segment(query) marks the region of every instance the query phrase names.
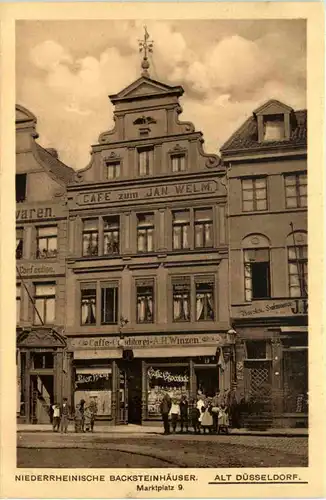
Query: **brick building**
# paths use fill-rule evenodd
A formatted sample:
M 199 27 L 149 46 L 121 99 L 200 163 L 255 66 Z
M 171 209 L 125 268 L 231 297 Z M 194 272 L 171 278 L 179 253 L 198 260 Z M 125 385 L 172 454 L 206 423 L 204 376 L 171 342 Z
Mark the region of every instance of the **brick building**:
M 254 399 L 265 413 L 266 425 L 281 426 L 307 425 L 308 356 L 307 275 L 307 114 L 305 110 L 295 111 L 281 102 L 271 100 L 255 111 L 221 148 L 222 158 L 228 172 L 229 251 L 230 255 L 231 319 L 237 335 L 236 358 L 236 372 L 238 391 L 248 399 Z
M 68 382 L 69 375 L 65 369 L 66 363 L 65 355 L 66 341 L 62 334 L 65 320 L 65 270 L 67 219 L 67 209 L 65 199 L 65 187 L 74 174 L 73 170 L 62 163 L 57 157 L 55 150 L 46 150 L 37 143 L 36 118 L 31 112 L 17 104 L 16 109 L 16 257 L 17 285 L 16 290 L 17 332 L 17 415 L 21 421 L 45 423 L 49 421 L 48 411 L 50 403 L 61 400 L 63 388 Z
M 100 134 L 98 144 L 93 146 L 89 165 L 77 174 L 75 180 L 67 189 L 69 216 L 67 275 L 66 335 L 71 358 L 73 378 L 70 397 L 75 405 L 82 397 L 87 401 L 95 397 L 98 404 L 98 417 L 111 422 L 139 422 L 159 418 L 159 403 L 163 389 L 178 397 L 182 393 L 195 397 L 199 389 L 213 395 L 218 388 L 230 388 L 232 376 L 232 339 L 229 334 L 229 310 L 226 290 L 228 286 L 228 255 L 225 210 L 226 202 L 225 171 L 218 156 L 204 154 L 202 134 L 196 131 L 192 123 L 178 121 L 181 110 L 179 99 L 184 92 L 181 86 L 170 86 L 150 78 L 146 68 L 141 77 L 110 99 L 114 106 L 115 129 Z

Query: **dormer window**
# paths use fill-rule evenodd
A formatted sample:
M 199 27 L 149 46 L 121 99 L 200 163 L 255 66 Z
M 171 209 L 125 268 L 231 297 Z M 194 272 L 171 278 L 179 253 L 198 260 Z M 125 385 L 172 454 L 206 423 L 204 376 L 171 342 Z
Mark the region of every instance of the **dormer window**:
M 120 177 L 120 161 L 115 161 L 113 162 L 107 162 L 106 165 L 106 170 L 105 175 L 106 173 L 106 179 L 109 180 L 115 179 Z
M 284 115 L 269 115 L 264 118 L 264 135 L 263 137 L 264 141 L 281 141 L 285 139 L 285 132 Z

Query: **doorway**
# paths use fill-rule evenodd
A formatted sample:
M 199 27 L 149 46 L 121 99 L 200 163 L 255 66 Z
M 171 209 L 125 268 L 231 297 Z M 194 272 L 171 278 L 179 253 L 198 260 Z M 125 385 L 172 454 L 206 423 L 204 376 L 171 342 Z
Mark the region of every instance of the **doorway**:
M 37 424 L 47 424 L 52 422 L 52 414 L 51 409 L 54 402 L 54 376 L 52 375 L 34 374 L 30 376 L 30 402 L 31 422 Z
M 198 367 L 195 366 L 196 382 L 197 391 L 199 390 L 208 397 L 213 397 L 219 389 L 219 377 L 218 370 L 216 366 L 212 366 Z
M 130 365 L 128 372 L 128 423 L 140 425 L 142 421 L 142 387 L 141 366 L 141 362 L 135 359 Z

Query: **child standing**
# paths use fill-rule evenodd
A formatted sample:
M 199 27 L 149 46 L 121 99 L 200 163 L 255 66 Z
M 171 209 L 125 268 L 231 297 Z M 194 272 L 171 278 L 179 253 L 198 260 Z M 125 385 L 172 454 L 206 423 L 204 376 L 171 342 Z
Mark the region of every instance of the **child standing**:
M 172 427 L 172 431 L 175 432 L 176 432 L 176 428 L 178 419 L 180 415 L 180 407 L 177 400 L 175 399 L 173 399 L 171 407 L 170 412 Z
M 56 403 L 52 406 L 53 412 L 53 423 L 52 421 L 53 428 L 53 432 L 57 432 L 59 431 L 60 423 L 60 405 Z
M 200 413 L 199 409 L 195 406 L 193 406 L 194 402 L 192 401 L 189 403 L 191 404 L 190 415 L 191 420 L 191 424 L 194 430 L 194 433 L 197 434 L 200 432 L 200 425 L 199 421 Z

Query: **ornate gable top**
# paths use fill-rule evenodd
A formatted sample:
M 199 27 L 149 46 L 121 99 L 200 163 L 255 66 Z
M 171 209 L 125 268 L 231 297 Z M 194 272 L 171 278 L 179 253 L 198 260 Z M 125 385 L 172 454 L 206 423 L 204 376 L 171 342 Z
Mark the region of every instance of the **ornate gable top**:
M 180 96 L 184 93 L 184 89 L 180 86 L 170 86 L 158 81 L 152 79 L 148 77 L 142 76 L 127 87 L 118 93 L 108 96 L 113 104 L 123 101 L 127 101 L 154 97 L 173 96 Z
M 20 331 L 17 336 L 17 346 L 36 347 L 66 347 L 66 342 L 63 336 L 53 329 L 51 328 L 40 327 L 36 329 L 29 329 Z

